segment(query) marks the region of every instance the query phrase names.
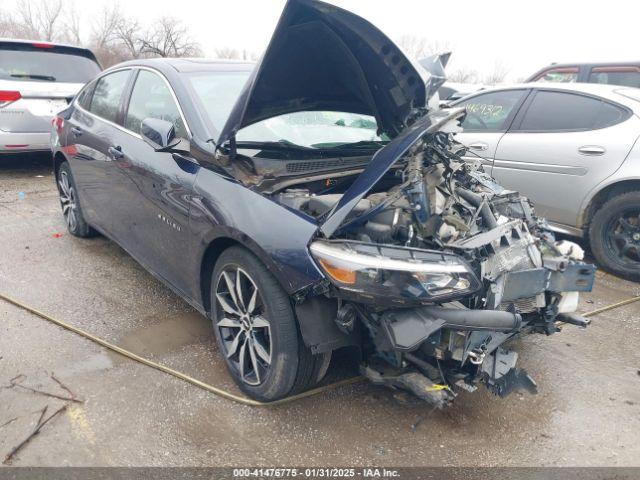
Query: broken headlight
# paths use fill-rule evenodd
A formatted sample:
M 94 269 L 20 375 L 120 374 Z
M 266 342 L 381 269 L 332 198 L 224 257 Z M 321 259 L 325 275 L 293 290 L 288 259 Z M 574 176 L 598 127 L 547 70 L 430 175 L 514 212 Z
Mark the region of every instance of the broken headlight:
M 316 241 L 309 246 L 312 255 L 332 283 L 342 291 L 353 293 L 365 298 L 386 301 L 390 303 L 428 303 L 459 299 L 475 292 L 480 288 L 480 283 L 467 263 L 456 255 L 438 252 L 347 241 L 334 242 Z

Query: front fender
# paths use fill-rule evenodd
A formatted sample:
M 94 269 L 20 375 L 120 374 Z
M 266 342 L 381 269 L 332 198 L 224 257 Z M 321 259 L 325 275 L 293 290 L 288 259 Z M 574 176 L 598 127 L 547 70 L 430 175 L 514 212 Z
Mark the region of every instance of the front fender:
M 195 278 L 199 278 L 200 266 L 209 245 L 218 238 L 229 238 L 244 246 L 255 254 L 273 274 L 287 293 L 292 294 L 321 280 L 324 277 L 309 254 L 308 245 L 315 234 L 317 225 L 307 217 L 284 207 L 232 179 L 226 178 L 212 171 L 202 168 L 195 181 L 191 202 L 190 215 L 190 227 L 196 239 L 198 248 L 198 265 L 193 265 Z

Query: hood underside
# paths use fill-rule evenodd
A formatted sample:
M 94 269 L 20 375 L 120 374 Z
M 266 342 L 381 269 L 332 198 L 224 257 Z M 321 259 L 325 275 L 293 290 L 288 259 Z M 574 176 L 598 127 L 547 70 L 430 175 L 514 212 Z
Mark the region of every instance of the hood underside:
M 427 73 L 418 65 L 409 60 L 393 42 L 377 28 L 362 18 L 343 9 L 315 0 L 288 0 L 265 54 L 250 77 L 234 107 L 221 133 L 217 145 L 222 146 L 242 128 L 265 119 L 293 112 L 315 110 L 348 112 L 374 116 L 381 131 L 393 138 L 403 130 L 407 118 L 414 109 L 424 107 L 427 100 Z

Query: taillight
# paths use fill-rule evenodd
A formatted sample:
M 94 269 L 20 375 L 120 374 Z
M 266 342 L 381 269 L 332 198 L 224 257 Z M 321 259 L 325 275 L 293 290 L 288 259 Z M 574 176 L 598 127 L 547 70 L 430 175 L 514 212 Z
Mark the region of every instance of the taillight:
M 22 98 L 20 92 L 16 91 L 0 91 L 0 108 L 4 107 Z
M 64 119 L 61 117 L 55 117 L 51 122 L 52 126 L 55 126 L 57 132 L 59 135 L 61 131 L 63 126 Z
M 38 48 L 51 49 L 55 47 L 55 45 L 48 43 L 33 42 L 31 45 L 34 47 Z

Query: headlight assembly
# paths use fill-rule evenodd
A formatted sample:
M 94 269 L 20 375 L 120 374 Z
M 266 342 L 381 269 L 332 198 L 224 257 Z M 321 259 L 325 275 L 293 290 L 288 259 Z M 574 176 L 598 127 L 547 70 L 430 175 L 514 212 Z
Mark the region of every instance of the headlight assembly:
M 431 303 L 458 299 L 475 292 L 480 288 L 480 284 L 470 267 L 458 256 L 451 254 L 407 248 L 384 246 L 373 244 L 345 241 L 337 242 L 317 241 L 310 244 L 310 252 L 332 283 L 341 290 L 377 300 L 386 300 L 390 303 Z

